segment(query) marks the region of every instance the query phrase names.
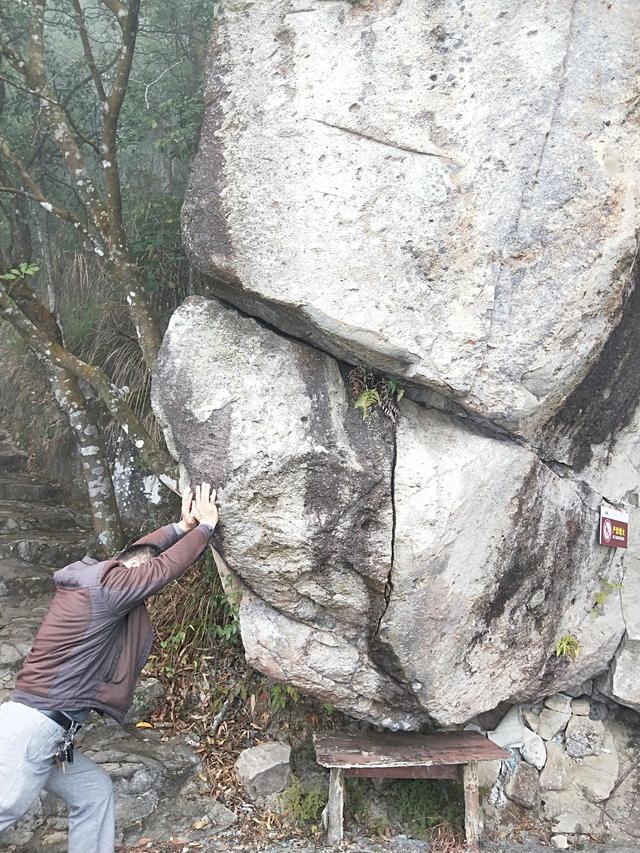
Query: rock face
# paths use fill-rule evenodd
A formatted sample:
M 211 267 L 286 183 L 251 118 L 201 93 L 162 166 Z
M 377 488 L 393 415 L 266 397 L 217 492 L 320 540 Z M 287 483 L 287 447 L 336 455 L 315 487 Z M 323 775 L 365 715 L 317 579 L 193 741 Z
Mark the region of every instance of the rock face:
M 640 529 L 640 441 L 639 270 L 637 247 L 640 149 L 635 115 L 640 7 L 636 2 L 525 4 L 488 0 L 480 11 L 454 2 L 276 0 L 267 7 L 230 0 L 218 10 L 209 60 L 206 119 L 183 211 L 184 240 L 194 264 L 210 277 L 211 292 L 265 326 L 215 302 L 189 301 L 173 316 L 154 379 L 154 404 L 171 447 L 191 480 L 204 476 L 218 483 L 224 505 L 220 567 L 239 592 L 242 633 L 248 657 L 258 668 L 367 720 L 395 728 L 464 723 L 503 702 L 529 702 L 596 677 L 600 692 L 636 710 L 640 705 L 639 550 L 633 535 L 626 555 L 596 544 L 598 511 L 603 499 L 636 512 L 631 531 Z M 362 423 L 350 407 L 344 376 L 355 363 L 401 382 L 406 393 L 396 431 L 381 417 Z M 545 741 L 562 731 L 571 711 L 545 708 L 538 731 Z M 579 643 L 576 660 L 555 654 L 561 639 Z
M 504 4 L 503 0 L 488 0 L 480 10 L 448 0 L 434 5 L 417 0 L 331 2 L 279 0 L 266 6 L 230 0 L 218 11 L 208 72 L 207 116 L 183 215 L 185 243 L 196 266 L 217 279 L 217 292 L 247 311 L 352 363 L 360 361 L 419 387 L 431 388 L 493 422 L 530 436 L 585 375 L 623 313 L 638 221 L 638 148 L 631 113 L 637 73 L 640 6 L 633 0 L 605 3 Z
M 605 577 L 617 584 L 622 572 L 621 554 L 598 546 L 593 538 L 600 499 L 588 486 L 559 475 L 527 448 L 483 434 L 466 421 L 404 400 L 394 438 L 390 422 L 381 415 L 364 421 L 351 404 L 342 374 L 333 359 L 297 341 L 291 341 L 213 300 L 193 297 L 174 314 L 165 337 L 154 377 L 153 403 L 170 445 L 192 483 L 203 477 L 217 483 L 222 506 L 220 567 L 228 585 L 238 585 L 243 642 L 250 662 L 274 677 L 309 691 L 353 715 L 393 728 L 413 728 L 423 723 L 461 724 L 505 701 L 526 701 L 577 683 L 606 668 L 624 633 L 619 594 L 610 596 L 595 619 L 592 605 Z M 576 636 L 582 648 L 576 661 L 556 657 L 555 644 L 562 635 Z M 559 727 L 539 734 L 551 738 L 570 717 L 570 697 L 563 696 L 564 713 L 546 708 L 541 715 L 560 715 Z
M 378 420 L 370 427 L 352 407 L 336 361 L 304 345 L 287 340 L 215 302 L 192 297 L 173 315 L 158 361 L 154 381 L 154 406 L 172 449 L 193 482 L 203 477 L 216 482 L 224 509 L 221 525 L 226 568 L 245 590 L 240 603 L 242 635 L 249 661 L 268 674 L 292 683 L 371 721 L 387 720 L 399 727 L 413 727 L 429 717 L 409 691 L 373 663 L 374 641 L 384 609 L 391 566 L 393 516 L 391 482 L 394 445 L 390 422 Z M 198 340 L 198 358 L 194 358 L 193 342 Z

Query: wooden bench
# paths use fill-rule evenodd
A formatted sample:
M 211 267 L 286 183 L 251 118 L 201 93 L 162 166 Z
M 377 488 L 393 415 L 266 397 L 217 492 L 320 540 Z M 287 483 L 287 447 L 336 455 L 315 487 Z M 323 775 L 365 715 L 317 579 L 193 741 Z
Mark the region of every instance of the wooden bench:
M 465 828 L 468 851 L 479 851 L 483 833 L 479 799 L 477 765 L 480 761 L 510 759 L 510 754 L 476 732 L 444 732 L 431 734 L 360 733 L 353 735 L 314 735 L 315 758 L 319 764 L 330 769 L 330 779 L 328 803 L 322 816 L 328 844 L 336 844 L 343 839 L 344 774 L 377 778 L 434 779 L 462 779 L 464 788 Z

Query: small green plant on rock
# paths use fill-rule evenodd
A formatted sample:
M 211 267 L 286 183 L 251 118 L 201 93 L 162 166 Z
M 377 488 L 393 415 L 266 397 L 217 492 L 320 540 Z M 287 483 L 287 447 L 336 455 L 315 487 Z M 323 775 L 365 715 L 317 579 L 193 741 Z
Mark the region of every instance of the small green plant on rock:
M 377 407 L 395 424 L 399 416 L 398 404 L 404 395 L 404 390 L 398 379 L 385 377 L 369 371 L 362 367 L 356 367 L 351 370 L 348 377 L 355 408 L 361 411 L 363 420 L 366 420 Z
M 282 795 L 286 813 L 291 821 L 298 826 L 303 827 L 311 823 L 316 827 L 319 823 L 321 814 L 327 800 L 327 791 L 321 784 L 315 784 L 306 789 L 302 785 L 300 779 L 294 776 L 291 783 Z
M 275 683 L 271 686 L 270 693 L 270 707 L 272 712 L 283 711 L 289 702 L 297 703 L 300 698 L 300 693 L 296 688 L 285 684 Z
M 580 643 L 575 636 L 567 634 L 569 635 L 563 635 L 556 643 L 555 650 L 557 658 L 564 657 L 575 661 L 579 656 L 581 649 Z
M 591 610 L 591 615 L 595 617 L 601 614 L 611 593 L 620 590 L 622 587 L 622 583 L 618 582 L 612 582 L 605 578 L 600 579 L 600 588 L 599 592 L 595 594 L 593 606 Z
M 445 782 L 433 780 L 397 780 L 393 785 L 390 791 L 389 823 L 395 828 L 419 838 L 432 838 L 433 829 L 447 827 L 451 834 L 461 840 L 464 823 L 464 810 L 462 786 L 457 782 Z

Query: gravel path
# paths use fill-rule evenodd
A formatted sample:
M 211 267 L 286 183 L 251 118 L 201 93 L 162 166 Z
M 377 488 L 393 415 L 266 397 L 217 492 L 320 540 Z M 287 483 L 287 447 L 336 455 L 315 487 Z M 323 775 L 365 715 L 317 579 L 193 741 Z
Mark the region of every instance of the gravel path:
M 271 846 L 267 844 L 249 845 L 245 842 L 234 842 L 232 838 L 215 841 L 204 849 L 203 853 L 235 853 L 240 850 L 244 853 L 336 853 L 341 850 L 350 853 L 428 853 L 429 847 L 427 842 L 413 840 L 401 835 L 384 842 L 360 837 L 350 839 L 338 848 L 319 846 L 310 846 L 308 841 L 293 841 L 281 842 Z M 504 844 L 487 843 L 483 847 L 483 853 L 548 853 L 555 850 L 553 846 L 530 842 L 521 844 L 508 843 Z M 574 848 L 582 853 L 640 853 L 640 846 L 636 845 L 611 843 L 601 845 L 587 844 Z

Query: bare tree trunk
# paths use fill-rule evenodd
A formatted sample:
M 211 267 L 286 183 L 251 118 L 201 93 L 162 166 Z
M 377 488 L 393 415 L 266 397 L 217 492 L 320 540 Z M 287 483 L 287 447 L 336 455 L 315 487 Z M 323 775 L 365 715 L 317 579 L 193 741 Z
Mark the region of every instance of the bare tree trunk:
M 54 368 L 63 370 L 85 381 L 94 388 L 116 423 L 120 424 L 137 449 L 142 459 L 152 472 L 159 474 L 173 474 L 175 464 L 166 449 L 160 446 L 152 439 L 144 425 L 127 403 L 124 397 L 102 369 L 81 360 L 64 348 L 59 341 L 59 331 L 54 319 L 39 301 L 34 299 L 29 308 L 40 311 L 37 322 L 15 303 L 5 288 L 0 286 L 0 317 L 6 319 L 21 336 L 36 355 Z
M 101 433 L 75 377 L 66 371 L 55 367 L 43 359 L 42 363 L 46 366 L 53 392 L 60 407 L 68 419 L 77 443 L 92 516 L 94 530 L 100 551 L 104 554 L 112 553 L 121 547 L 123 540 L 119 515 L 109 466 Z

